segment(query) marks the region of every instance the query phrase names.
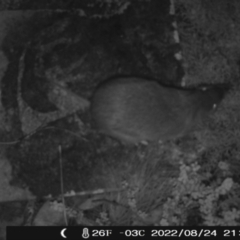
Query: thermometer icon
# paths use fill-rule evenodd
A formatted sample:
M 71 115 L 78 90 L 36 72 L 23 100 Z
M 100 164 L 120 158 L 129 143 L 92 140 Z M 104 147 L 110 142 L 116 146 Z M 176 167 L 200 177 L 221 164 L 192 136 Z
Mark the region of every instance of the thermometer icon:
M 83 228 L 82 238 L 83 237 L 85 239 L 89 238 L 89 235 L 88 228 Z

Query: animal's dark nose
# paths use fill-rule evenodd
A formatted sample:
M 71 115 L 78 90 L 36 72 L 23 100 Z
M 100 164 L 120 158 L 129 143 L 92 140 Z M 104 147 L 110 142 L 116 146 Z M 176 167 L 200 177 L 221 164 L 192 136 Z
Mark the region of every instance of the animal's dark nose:
M 203 89 L 180 89 L 163 86 L 154 81 L 151 81 L 139 78 L 117 78 L 103 83 L 96 89 L 91 101 L 91 114 L 96 126 L 101 132 L 120 140 L 125 143 L 137 143 L 141 141 L 152 141 L 165 140 L 175 138 L 182 136 L 191 130 L 204 118 L 205 118 L 215 105 L 219 104 L 223 97 L 226 90 L 224 87 L 214 87 Z

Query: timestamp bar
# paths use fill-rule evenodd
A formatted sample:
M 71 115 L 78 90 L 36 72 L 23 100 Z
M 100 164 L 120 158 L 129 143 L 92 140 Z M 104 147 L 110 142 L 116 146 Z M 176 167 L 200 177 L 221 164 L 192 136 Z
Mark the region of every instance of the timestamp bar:
M 86 239 L 110 239 L 114 238 L 125 239 L 174 239 L 178 238 L 185 239 L 203 238 L 212 239 L 224 238 L 229 239 L 240 239 L 240 227 L 185 227 L 137 227 L 139 226 L 131 227 L 110 227 L 104 226 L 90 227 L 86 226 L 62 227 L 7 227 L 7 240 L 18 240 L 22 239 L 27 240 L 38 240 L 42 239 L 47 240 L 69 239 L 73 240 Z

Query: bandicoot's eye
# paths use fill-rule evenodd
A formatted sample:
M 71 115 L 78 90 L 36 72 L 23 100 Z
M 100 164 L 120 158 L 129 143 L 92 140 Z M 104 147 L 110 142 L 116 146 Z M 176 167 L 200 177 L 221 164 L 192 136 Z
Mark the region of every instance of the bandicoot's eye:
M 201 89 L 203 91 L 205 91 L 209 89 L 205 86 L 202 86 Z
M 217 104 L 213 104 L 213 109 L 215 110 L 216 109 L 218 105 Z

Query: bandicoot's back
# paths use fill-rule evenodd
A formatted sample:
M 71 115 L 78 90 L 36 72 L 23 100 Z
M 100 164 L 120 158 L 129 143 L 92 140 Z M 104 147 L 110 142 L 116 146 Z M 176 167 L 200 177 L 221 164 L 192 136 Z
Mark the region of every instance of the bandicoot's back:
M 140 78 L 116 78 L 105 82 L 98 87 L 93 96 L 91 103 L 91 113 L 97 128 L 102 132 L 119 140 L 124 143 L 137 143 L 141 141 L 152 141 L 165 140 L 175 138 L 182 136 L 191 130 L 208 115 L 208 114 L 222 99 L 226 90 L 221 87 L 214 87 L 204 90 L 197 89 L 191 90 L 173 88 L 165 87 L 154 81 L 151 81 Z

